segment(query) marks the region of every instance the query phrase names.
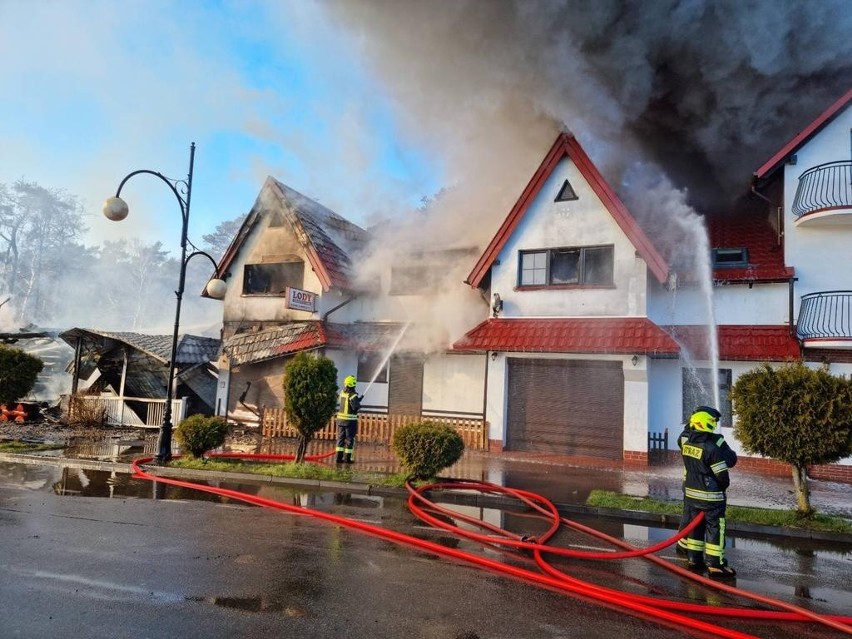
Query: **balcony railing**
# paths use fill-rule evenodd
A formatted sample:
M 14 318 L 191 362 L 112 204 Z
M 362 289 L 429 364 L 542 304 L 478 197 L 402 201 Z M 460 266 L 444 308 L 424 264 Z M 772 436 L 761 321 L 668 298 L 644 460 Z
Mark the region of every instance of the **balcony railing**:
M 852 348 L 852 291 L 828 291 L 802 295 L 797 325 L 797 337 L 804 342 L 806 346 L 820 346 L 828 348 Z
M 818 212 L 848 208 L 852 210 L 852 161 L 837 161 L 816 166 L 804 172 L 799 178 L 799 182 L 792 206 L 792 211 L 797 218 Z

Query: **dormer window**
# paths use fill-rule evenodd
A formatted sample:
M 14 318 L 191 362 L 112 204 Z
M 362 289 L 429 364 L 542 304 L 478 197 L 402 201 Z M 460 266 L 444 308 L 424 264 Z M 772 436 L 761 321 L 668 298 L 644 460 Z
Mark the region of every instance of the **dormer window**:
M 713 248 L 712 252 L 713 268 L 742 268 L 747 267 L 749 263 L 748 258 L 748 252 L 747 248 Z

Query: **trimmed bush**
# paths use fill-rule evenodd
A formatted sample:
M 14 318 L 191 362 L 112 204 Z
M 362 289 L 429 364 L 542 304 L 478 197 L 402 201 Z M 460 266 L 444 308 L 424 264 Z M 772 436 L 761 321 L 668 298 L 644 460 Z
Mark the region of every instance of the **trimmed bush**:
M 289 422 L 293 424 L 299 433 L 299 442 L 295 459 L 295 463 L 303 463 L 308 444 L 316 433 L 327 425 L 336 412 L 338 399 L 337 378 L 337 369 L 331 358 L 302 351 L 285 364 L 283 385 L 284 395 L 284 407 Z
M 195 414 L 184 419 L 179 425 L 175 432 L 175 436 L 183 451 L 193 457 L 200 458 L 209 451 L 219 447 L 225 442 L 228 430 L 227 423 L 224 418 L 215 416 L 208 417 L 200 414 Z
M 393 448 L 405 470 L 415 479 L 428 479 L 436 476 L 438 472 L 456 463 L 462 456 L 464 449 L 464 443 L 460 434 L 451 426 L 436 422 L 425 421 L 405 425 L 396 431 L 393 438 Z
M 11 404 L 24 398 L 34 387 L 38 374 L 42 371 L 44 364 L 40 358 L 29 354 L 20 349 L 0 345 L 0 403 Z

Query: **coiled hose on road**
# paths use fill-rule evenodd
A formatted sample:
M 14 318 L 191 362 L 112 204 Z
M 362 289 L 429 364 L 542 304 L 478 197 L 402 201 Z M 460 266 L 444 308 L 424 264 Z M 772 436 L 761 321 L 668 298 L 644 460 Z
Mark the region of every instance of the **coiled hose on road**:
M 143 458 L 131 462 L 134 477 L 216 494 L 259 506 L 304 516 L 309 516 L 386 540 L 481 567 L 500 574 L 583 598 L 669 626 L 737 639 L 757 637 L 697 619 L 686 614 L 704 614 L 718 617 L 795 622 L 815 622 L 852 636 L 852 617 L 818 614 L 795 605 L 753 593 L 697 575 L 651 554 L 670 546 L 700 523 L 698 517 L 684 530 L 664 541 L 647 548 L 638 548 L 594 529 L 560 516 L 554 504 L 540 495 L 485 482 L 458 480 L 445 481 L 417 487 L 407 484 L 409 494 L 408 505 L 413 514 L 423 521 L 479 543 L 530 552 L 541 572 L 524 569 L 362 522 L 233 490 L 155 475 L 142 468 L 153 458 Z M 744 597 L 781 610 L 767 610 L 694 604 L 623 592 L 572 577 L 550 565 L 543 557 L 548 554 L 587 560 L 608 560 L 642 557 L 685 578 L 732 595 Z M 529 539 L 438 505 L 424 496 L 428 491 L 472 491 L 511 497 L 541 517 L 549 517 L 551 524 L 547 531 L 535 539 Z M 547 545 L 547 541 L 557 532 L 562 524 L 622 548 L 623 552 L 603 551 L 581 551 Z M 293 455 L 221 453 L 210 456 L 248 459 L 258 461 L 292 461 Z M 447 517 L 488 531 L 492 534 L 477 533 L 447 522 Z M 307 456 L 307 461 L 320 461 L 329 455 Z

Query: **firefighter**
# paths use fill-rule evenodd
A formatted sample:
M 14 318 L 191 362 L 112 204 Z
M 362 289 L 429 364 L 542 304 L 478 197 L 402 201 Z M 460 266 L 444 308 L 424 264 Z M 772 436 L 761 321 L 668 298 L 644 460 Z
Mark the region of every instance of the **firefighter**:
M 699 512 L 704 512 L 704 519 L 686 538 L 678 541 L 678 552 L 686 551 L 690 570 L 702 573 L 706 570 L 711 578 L 733 578 L 737 573 L 724 558 L 725 536 L 726 491 L 730 484 L 729 469 L 734 467 L 737 461 L 736 453 L 729 447 L 722 435 L 715 433 L 721 413 L 711 406 L 698 406 L 692 414 L 678 440 L 684 464 L 684 502 L 681 529 L 691 522 Z
M 360 409 L 363 396 L 358 395 L 355 390 L 357 379 L 351 375 L 345 378 L 343 387 L 339 394 L 337 419 L 338 435 L 336 446 L 336 463 L 353 463 L 354 444 L 357 431 L 357 414 Z

